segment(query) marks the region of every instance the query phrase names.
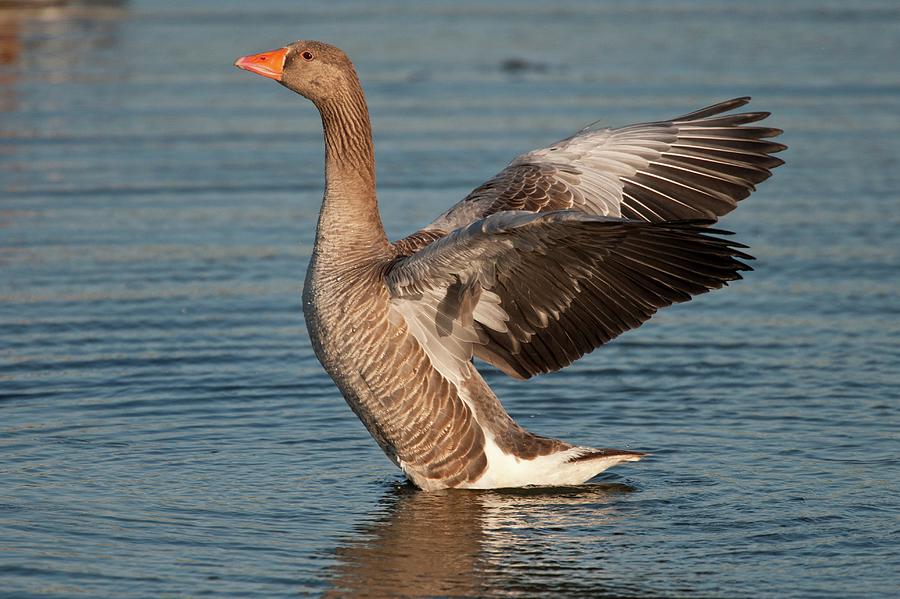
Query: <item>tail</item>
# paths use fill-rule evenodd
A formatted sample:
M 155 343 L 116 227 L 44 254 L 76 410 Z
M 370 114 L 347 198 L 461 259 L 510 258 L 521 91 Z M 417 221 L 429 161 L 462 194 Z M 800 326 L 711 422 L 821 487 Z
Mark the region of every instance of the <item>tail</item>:
M 650 454 L 642 452 L 606 448 L 602 449 L 582 448 L 586 450 L 585 453 L 569 459 L 568 463 L 600 459 L 614 459 L 618 463 L 624 461 L 637 461 Z
M 582 450 L 566 460 L 565 464 L 573 471 L 578 473 L 578 478 L 583 478 L 581 482 L 585 482 L 611 467 L 623 462 L 637 461 L 650 454 L 635 451 L 605 448 L 601 449 L 581 447 L 576 449 Z

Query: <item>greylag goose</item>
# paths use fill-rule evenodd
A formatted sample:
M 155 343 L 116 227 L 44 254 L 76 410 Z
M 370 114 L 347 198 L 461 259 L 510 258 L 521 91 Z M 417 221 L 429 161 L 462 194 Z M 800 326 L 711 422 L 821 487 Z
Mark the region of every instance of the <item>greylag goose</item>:
M 734 281 L 752 257 L 707 225 L 734 208 L 783 161 L 770 155 L 786 147 L 769 140 L 781 131 L 747 124 L 763 120 L 768 112 L 725 113 L 747 104 L 749 98 L 735 98 L 674 119 L 610 129 L 588 128 L 550 146 L 524 154 L 421 230 L 393 243 L 386 238 L 376 201 L 374 148 L 367 105 L 353 64 L 339 48 L 316 41 L 299 41 L 276 50 L 238 58 L 235 66 L 275 80 L 313 102 L 322 117 L 325 147 L 325 191 L 303 293 L 303 308 L 314 352 L 350 406 L 393 463 L 421 490 L 582 484 L 616 463 L 641 459 L 642 452 L 581 446 L 532 434 L 513 421 L 472 363 L 474 356 L 519 379 L 559 369 L 653 316 L 656 310 Z

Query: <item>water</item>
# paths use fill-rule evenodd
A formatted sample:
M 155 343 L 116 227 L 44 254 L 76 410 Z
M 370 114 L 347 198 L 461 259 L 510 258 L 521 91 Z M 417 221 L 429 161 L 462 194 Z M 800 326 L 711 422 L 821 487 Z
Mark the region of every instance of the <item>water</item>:
M 438 3 L 152 1 L 86 3 L 39 11 L 0 10 L 0 595 L 13 597 L 364 596 L 606 596 L 889 597 L 898 585 L 900 292 L 900 117 L 900 7 L 894 2 L 698 2 L 625 4 L 461 1 Z M 519 153 L 557 139 L 598 118 L 611 125 L 672 116 L 730 97 L 748 95 L 785 131 L 787 165 L 724 222 L 759 257 L 745 281 L 672 309 L 562 372 L 520 384 L 490 370 L 487 377 L 513 415 L 531 430 L 571 441 L 651 451 L 651 459 L 611 470 L 588 486 L 547 491 L 419 493 L 407 487 L 344 403 L 312 354 L 300 311 L 300 292 L 322 187 L 321 131 L 315 109 L 283 88 L 230 66 L 235 56 L 274 48 L 304 36 L 342 45 L 358 64 L 373 112 L 384 220 L 394 238 L 423 225 Z

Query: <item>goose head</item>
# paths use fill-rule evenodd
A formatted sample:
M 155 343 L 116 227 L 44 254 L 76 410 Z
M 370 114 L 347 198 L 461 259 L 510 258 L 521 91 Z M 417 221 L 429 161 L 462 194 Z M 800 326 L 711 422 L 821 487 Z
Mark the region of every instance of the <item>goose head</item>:
M 336 47 L 322 42 L 306 40 L 300 40 L 278 49 L 237 58 L 234 66 L 277 81 L 289 89 L 305 97 L 320 106 L 331 98 L 339 97 L 359 85 L 352 63 L 343 51 Z

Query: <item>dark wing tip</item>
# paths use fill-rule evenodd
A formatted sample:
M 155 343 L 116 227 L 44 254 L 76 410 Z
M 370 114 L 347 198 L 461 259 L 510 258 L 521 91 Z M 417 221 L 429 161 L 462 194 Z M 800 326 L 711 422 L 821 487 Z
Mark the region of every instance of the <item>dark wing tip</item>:
M 566 463 L 580 462 L 595 459 L 600 459 L 620 456 L 627 457 L 637 460 L 650 454 L 644 452 L 604 448 L 592 451 L 586 453 L 569 459 Z
M 721 102 L 675 118 L 670 120 L 674 122 L 689 120 L 695 120 L 709 117 L 741 107 L 749 103 L 751 99 L 750 95 Z
M 656 225 L 680 231 L 690 231 L 697 234 L 698 238 L 720 247 L 730 256 L 735 259 L 737 266 L 734 270 L 750 271 L 754 270 L 748 265 L 744 264 L 739 260 L 755 260 L 755 257 L 740 250 L 749 249 L 748 245 L 729 239 L 724 238 L 736 234 L 732 231 L 719 228 L 712 228 L 707 225 L 716 222 L 705 219 L 693 219 L 689 220 L 671 221 Z

